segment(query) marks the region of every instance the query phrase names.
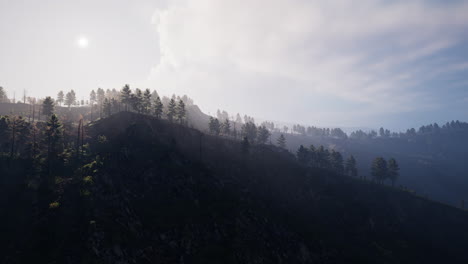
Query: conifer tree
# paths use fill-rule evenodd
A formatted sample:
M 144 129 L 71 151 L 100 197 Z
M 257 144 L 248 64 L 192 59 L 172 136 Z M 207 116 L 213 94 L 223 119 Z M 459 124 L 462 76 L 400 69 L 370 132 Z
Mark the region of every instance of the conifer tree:
M 345 167 L 345 171 L 346 175 L 354 177 L 357 177 L 358 173 L 356 166 L 356 161 L 355 159 L 352 155 L 347 159 Z
M 63 127 L 57 116 L 58 115 L 53 114 L 47 122 L 44 134 L 46 135 L 44 139 L 47 147 L 47 167 L 48 175 L 52 177 L 52 166 L 58 154 L 58 144 L 63 135 Z M 53 183 L 53 178 L 49 177 L 48 181 L 49 185 Z
M 63 104 L 64 100 L 64 95 L 63 91 L 59 91 L 59 93 L 58 93 L 56 102 L 61 106 Z
M 127 83 L 122 89 L 120 95 L 121 101 L 125 106 L 125 111 L 128 111 L 128 106 L 131 105 L 131 101 L 132 95 L 131 97 L 132 93 L 130 87 Z
M 211 133 L 218 136 L 220 134 L 221 130 L 221 125 L 218 119 L 216 118 L 210 117 L 209 126 L 210 133 Z
M 374 160 L 371 167 L 371 173 L 374 179 L 379 183 L 383 183 L 388 174 L 387 164 L 384 158 L 380 157 L 378 157 L 374 159 Z
M 244 125 L 243 123 L 241 130 L 243 137 L 247 137 L 249 141 L 249 142 L 254 143 L 257 138 L 257 135 L 258 131 L 256 126 L 253 122 L 249 121 L 247 121 Z
M 264 126 L 260 126 L 258 130 L 257 141 L 260 144 L 265 144 L 270 136 L 271 135 L 268 129 Z
M 179 123 L 183 124 L 186 116 L 186 113 L 185 104 L 183 100 L 179 100 L 179 102 L 176 109 L 176 116 Z
M 171 99 L 168 105 L 168 109 L 167 114 L 168 120 L 172 122 L 177 113 L 177 106 L 174 98 L 171 98 Z
M 151 112 L 152 102 L 151 97 L 152 99 L 152 95 L 150 90 L 148 89 L 146 89 L 143 95 L 143 99 L 142 106 L 143 113 L 148 114 Z
M 303 147 L 301 144 L 297 152 L 297 158 L 300 163 L 306 165 L 308 164 L 310 155 L 309 154 L 309 150 Z
M 394 186 L 395 183 L 399 176 L 399 171 L 400 169 L 398 164 L 396 160 L 392 158 L 388 161 L 388 177 L 391 181 L 392 182 L 392 186 Z
M 105 98 L 104 100 L 103 107 L 103 111 L 105 116 L 107 117 L 111 116 L 112 112 L 112 106 L 108 98 Z
M 3 87 L 0 86 L 0 103 L 5 103 L 9 101 L 7 96 L 6 92 Z
M 285 149 L 286 147 L 286 139 L 283 134 L 281 134 L 277 141 L 278 148 L 279 147 Z
M 225 121 L 222 126 L 223 134 L 226 135 L 230 135 L 231 133 L 231 127 L 229 119 L 225 119 Z
M 159 96 L 157 96 L 155 100 L 154 107 L 154 114 L 158 119 L 162 117 L 163 109 L 164 106 L 163 105 Z
M 49 96 L 44 99 L 42 106 L 42 114 L 47 116 L 49 117 L 54 113 L 55 107 L 53 99 Z
M 74 91 L 75 90 L 72 90 L 66 94 L 65 103 L 68 107 L 69 108 L 72 106 L 70 105 L 74 105 L 76 101 L 76 95 Z
M 340 152 L 333 150 L 332 151 L 330 155 L 331 166 L 334 171 L 340 174 L 342 174 L 344 170 L 343 163 L 343 158 Z

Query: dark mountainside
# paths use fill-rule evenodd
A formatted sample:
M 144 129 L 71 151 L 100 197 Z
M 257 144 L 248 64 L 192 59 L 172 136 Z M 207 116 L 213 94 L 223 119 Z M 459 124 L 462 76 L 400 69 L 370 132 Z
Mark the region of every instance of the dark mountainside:
M 295 134 L 284 134 L 289 148 L 294 151 L 301 145 L 308 146 L 312 144 L 316 146 L 323 145 L 328 148 L 342 152 L 345 156 L 352 155 L 356 158 L 360 176 L 370 177 L 370 164 L 375 157 L 380 155 L 386 158 L 395 158 L 400 163 L 401 175 L 398 180 L 398 184 L 414 190 L 419 194 L 428 198 L 458 206 L 464 201 L 468 201 L 468 173 L 468 164 L 466 160 L 468 153 L 468 129 L 452 129 L 444 132 L 420 134 L 409 137 L 396 138 L 390 137 L 380 137 L 363 139 L 323 137 Z M 273 133 L 272 140 L 274 141 L 279 137 L 280 133 Z
M 32 167 L 28 158 L 0 160 L 0 206 L 2 213 L 0 220 L 1 245 L 0 263 L 267 263 L 468 263 L 468 212 L 425 199 L 402 190 L 335 174 L 329 171 L 301 166 L 295 156 L 284 150 L 270 145 L 256 145 L 246 146 L 235 140 L 207 135 L 196 130 L 145 115 L 127 112 L 122 112 L 92 123 L 86 128 L 90 147 L 76 160 L 72 154 L 60 157 L 66 161 L 57 173 L 63 175 L 54 180 L 52 192 L 36 179 L 26 178 Z
M 468 154 L 468 131 L 466 123 L 461 123 L 461 128 L 435 131 L 431 132 L 418 130 L 404 136 L 398 136 L 390 135 L 382 137 L 378 135 L 356 137 L 339 135 L 335 136 L 327 136 L 310 134 L 305 130 L 292 133 L 292 129 L 286 133 L 280 132 L 278 127 L 269 130 L 272 132 L 271 142 L 276 142 L 281 133 L 285 136 L 287 148 L 294 153 L 301 145 L 308 147 L 312 144 L 316 147 L 322 145 L 326 148 L 336 150 L 344 154 L 345 158 L 351 154 L 356 158 L 359 175 L 370 178 L 370 168 L 372 161 L 375 157 L 382 156 L 386 158 L 395 158 L 399 162 L 402 169 L 397 184 L 415 191 L 424 197 L 456 206 L 460 206 L 463 201 L 468 201 L 468 173 L 468 164 L 465 159 Z M 187 103 L 187 118 L 190 126 L 205 132 L 209 130 L 209 125 L 210 116 L 203 113 L 197 105 Z M 78 120 L 79 115 L 92 120 L 99 116 L 97 108 L 92 115 L 89 107 L 82 107 L 70 108 L 56 106 L 57 113 L 62 116 L 66 116 L 70 120 Z M 12 112 L 30 117 L 31 105 L 19 103 L 18 104 L 0 103 L 0 114 L 6 115 Z M 239 133 L 242 123 L 231 121 L 231 127 L 237 126 Z M 36 111 L 42 108 L 36 104 Z M 224 120 L 219 117 L 220 123 Z M 452 124 L 455 128 L 458 124 Z

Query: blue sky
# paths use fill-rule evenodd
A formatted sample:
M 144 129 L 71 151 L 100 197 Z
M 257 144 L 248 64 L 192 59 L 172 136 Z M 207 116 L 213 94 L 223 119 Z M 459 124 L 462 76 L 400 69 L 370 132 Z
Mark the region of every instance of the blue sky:
M 266 119 L 322 126 L 381 127 L 402 129 L 434 122 L 440 123 L 454 119 L 467 120 L 468 108 L 468 1 L 376 0 L 349 1 L 341 0 L 201 0 L 141 1 L 106 0 L 60 1 L 0 0 L 0 85 L 21 94 L 24 88 L 34 95 L 55 94 L 57 90 L 74 88 L 82 97 L 96 87 L 119 88 L 126 82 L 135 87 L 156 89 L 163 94 L 189 94 L 205 111 L 213 113 L 219 108 L 234 114 L 238 112 Z M 80 35 L 89 39 L 90 45 L 85 50 L 75 44 Z

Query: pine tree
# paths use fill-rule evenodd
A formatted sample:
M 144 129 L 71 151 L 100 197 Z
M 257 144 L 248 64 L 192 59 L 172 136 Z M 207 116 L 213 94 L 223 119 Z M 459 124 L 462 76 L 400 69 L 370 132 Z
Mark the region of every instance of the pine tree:
M 209 129 L 211 133 L 218 136 L 220 134 L 221 126 L 219 120 L 216 118 L 210 117 L 209 125 Z
M 59 93 L 58 93 L 56 102 L 61 106 L 63 104 L 64 100 L 64 95 L 63 91 L 59 91 Z
M 400 169 L 398 164 L 396 160 L 392 158 L 388 161 L 388 177 L 391 181 L 392 182 L 392 186 L 394 186 L 395 183 L 399 176 L 399 171 Z
M 371 171 L 371 173 L 375 180 L 379 183 L 383 183 L 388 174 L 387 164 L 384 158 L 380 157 L 376 157 L 378 158 L 375 158 L 372 164 Z
M 112 112 L 112 106 L 108 98 L 105 98 L 104 100 L 103 107 L 103 111 L 105 116 L 107 117 L 111 116 Z
M 163 105 L 159 96 L 157 96 L 155 100 L 154 107 L 154 114 L 158 119 L 162 117 L 163 109 L 164 106 Z
M 141 90 L 137 88 L 136 87 L 134 94 L 131 94 L 131 104 L 134 110 L 138 112 L 139 113 L 141 113 L 143 109 L 143 94 Z
M 10 120 L 8 116 L 0 116 L 0 152 L 5 151 L 8 144 L 9 133 L 10 125 Z
M 167 114 L 168 120 L 172 122 L 175 116 L 176 116 L 177 111 L 176 107 L 177 107 L 174 97 L 173 99 L 172 97 L 168 105 L 168 110 Z
M 250 142 L 254 143 L 257 138 L 257 135 L 258 131 L 256 126 L 253 122 L 249 121 L 242 125 L 241 132 L 243 136 L 243 137 L 247 137 L 249 141 Z
M 63 129 L 62 125 L 57 116 L 57 115 L 53 114 L 47 122 L 45 132 L 45 142 L 47 146 L 47 169 L 49 177 L 48 182 L 49 185 L 53 183 L 53 176 L 51 179 L 52 173 L 52 166 L 58 154 L 58 144 L 63 135 Z
M 298 150 L 296 155 L 298 160 L 301 164 L 307 165 L 309 162 L 310 155 L 309 150 L 303 147 L 301 144 Z
M 49 96 L 44 99 L 42 106 L 42 114 L 47 116 L 50 117 L 54 112 L 55 105 L 53 99 Z
M 340 152 L 338 152 L 334 150 L 333 149 L 330 155 L 330 161 L 332 169 L 336 172 L 340 174 L 342 174 L 344 170 L 343 163 L 343 158 Z
M 68 107 L 69 108 L 72 106 L 70 105 L 74 105 L 76 101 L 76 95 L 74 91 L 75 90 L 72 90 L 66 94 L 65 103 Z
M 125 111 L 128 111 L 128 106 L 131 105 L 131 101 L 132 95 L 131 97 L 132 93 L 130 87 L 127 83 L 122 89 L 120 95 L 121 101 L 125 106 Z
M 230 135 L 231 133 L 231 127 L 229 119 L 225 119 L 225 121 L 222 126 L 223 134 L 226 135 Z
M 358 173 L 356 166 L 356 161 L 355 159 L 352 155 L 347 159 L 345 167 L 345 171 L 346 175 L 354 177 L 357 177 Z
M 152 95 L 150 90 L 148 89 L 146 89 L 143 95 L 143 100 L 142 107 L 143 113 L 148 114 L 151 112 L 152 102 L 151 97 L 152 99 Z
M 93 104 L 96 103 L 97 99 L 96 93 L 93 89 L 90 94 L 90 101 L 91 105 L 95 105 Z
M 184 104 L 183 100 L 179 100 L 179 104 L 177 105 L 176 112 L 177 120 L 182 124 L 183 124 L 186 116 L 185 102 Z
M 6 93 L 3 87 L 0 86 L 0 103 L 5 103 L 9 101 Z
M 281 134 L 277 141 L 278 148 L 279 147 L 285 149 L 286 147 L 286 139 L 283 134 Z
M 271 135 L 268 129 L 264 126 L 260 126 L 258 130 L 257 141 L 260 144 L 265 144 L 270 136 Z

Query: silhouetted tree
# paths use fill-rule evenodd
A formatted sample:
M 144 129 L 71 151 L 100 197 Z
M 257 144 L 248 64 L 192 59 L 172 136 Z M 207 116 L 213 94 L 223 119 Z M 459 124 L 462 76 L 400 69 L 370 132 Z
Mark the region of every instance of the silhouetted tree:
M 388 171 L 387 164 L 384 158 L 380 157 L 376 157 L 372 163 L 371 169 L 371 173 L 374 179 L 379 183 L 383 183 L 383 182 L 387 176 Z
M 59 91 L 59 93 L 58 93 L 56 102 L 61 106 L 63 104 L 64 100 L 64 93 L 63 91 Z
M 108 98 L 105 98 L 104 100 L 103 107 L 103 111 L 105 116 L 107 117 L 111 116 L 112 112 L 112 106 Z
M 177 113 L 177 106 L 174 98 L 171 98 L 168 105 L 167 116 L 168 120 L 172 122 Z
M 225 119 L 225 121 L 222 126 L 223 134 L 226 135 L 230 135 L 231 133 L 231 127 L 229 119 Z
M 121 101 L 125 106 L 125 111 L 128 111 L 128 106 L 131 105 L 131 93 L 132 95 L 130 88 L 128 84 L 126 84 L 122 89 L 120 94 L 121 100 Z
M 49 96 L 45 98 L 42 105 L 42 111 L 43 115 L 50 116 L 54 113 L 54 109 L 55 107 L 53 99 Z
M 219 135 L 220 133 L 221 126 L 219 120 L 216 118 L 210 117 L 209 126 L 210 133 L 214 134 L 215 135 Z
M 309 150 L 303 147 L 301 144 L 297 152 L 297 157 L 298 161 L 302 164 L 307 165 L 309 162 L 310 155 L 309 154 Z
M 183 124 L 186 116 L 185 102 L 184 104 L 183 100 L 179 100 L 179 102 L 176 109 L 176 113 L 177 119 L 179 123 Z
M 146 89 L 143 95 L 142 109 L 143 113 L 148 114 L 151 112 L 152 104 L 152 99 L 151 101 L 152 96 L 151 91 L 148 89 Z
M 106 97 L 104 89 L 98 87 L 96 95 L 98 108 L 99 110 L 99 115 L 102 119 L 103 113 L 103 111 L 104 101 Z
M 346 175 L 354 177 L 357 177 L 358 173 L 356 165 L 356 161 L 354 157 L 351 155 L 347 160 L 345 166 L 345 171 Z
M 343 163 L 343 158 L 340 152 L 333 150 L 332 151 L 330 155 L 330 162 L 333 170 L 338 173 L 341 174 L 343 174 L 344 170 Z
M 277 141 L 278 148 L 279 147 L 285 149 L 286 147 L 286 139 L 283 134 L 281 134 Z
M 154 107 L 154 114 L 157 118 L 161 118 L 162 116 L 163 111 L 163 107 L 164 107 L 159 96 L 157 96 L 155 100 Z
M 252 122 L 251 121 L 247 121 L 244 125 L 243 123 L 241 130 L 243 137 L 247 137 L 249 141 L 250 142 L 254 143 L 257 137 L 257 129 L 256 125 Z M 246 120 L 249 120 L 247 117 Z
M 8 116 L 0 116 L 0 152 L 5 151 L 7 147 L 8 143 L 9 135 L 10 124 L 10 120 Z
M 47 146 L 47 160 L 48 162 L 47 169 L 49 176 L 51 176 L 52 164 L 57 156 L 58 152 L 58 144 L 63 135 L 63 130 L 62 125 L 57 116 L 57 115 L 53 114 L 47 122 L 45 130 L 45 142 Z M 54 179 L 49 179 L 49 183 Z
M 270 136 L 271 135 L 268 129 L 264 126 L 260 126 L 258 129 L 257 142 L 260 144 L 265 144 Z
M 399 171 L 400 169 L 396 160 L 392 158 L 388 161 L 388 177 L 391 181 L 392 182 L 392 186 L 394 186 L 395 183 L 399 176 Z

